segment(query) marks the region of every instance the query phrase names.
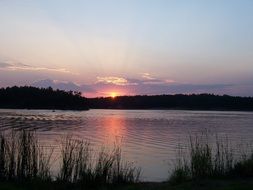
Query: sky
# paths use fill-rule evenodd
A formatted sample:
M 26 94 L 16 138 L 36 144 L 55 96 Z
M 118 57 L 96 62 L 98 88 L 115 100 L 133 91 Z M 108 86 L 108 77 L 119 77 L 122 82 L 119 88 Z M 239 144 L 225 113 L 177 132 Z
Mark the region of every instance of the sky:
M 51 86 L 61 89 L 82 91 L 84 96 L 90 97 L 101 96 L 147 94 L 206 93 L 225 94 L 243 96 L 253 96 L 253 0 L 111 0 L 22 0 L 0 0 L 0 87 L 31 85 L 41 87 Z

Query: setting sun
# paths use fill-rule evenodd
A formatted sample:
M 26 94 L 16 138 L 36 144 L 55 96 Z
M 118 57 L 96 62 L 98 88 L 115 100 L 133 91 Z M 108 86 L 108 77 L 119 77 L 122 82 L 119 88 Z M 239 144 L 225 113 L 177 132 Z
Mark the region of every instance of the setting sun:
M 114 98 L 117 96 L 117 93 L 115 92 L 111 92 L 110 95 L 113 99 Z

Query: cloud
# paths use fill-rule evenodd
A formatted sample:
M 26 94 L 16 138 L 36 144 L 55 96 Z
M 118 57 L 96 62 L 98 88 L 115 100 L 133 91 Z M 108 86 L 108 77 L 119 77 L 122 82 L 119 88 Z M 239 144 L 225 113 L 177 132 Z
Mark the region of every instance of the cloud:
M 170 79 L 161 79 L 153 77 L 150 73 L 141 73 L 141 77 L 143 78 L 142 83 L 145 84 L 162 84 L 175 83 L 175 81 Z
M 167 83 L 176 83 L 176 81 L 171 79 L 165 79 L 164 82 Z
M 152 76 L 148 73 L 141 73 L 141 78 L 143 79 L 137 79 L 127 78 L 112 76 L 101 77 L 97 77 L 97 82 L 96 80 L 95 84 L 110 84 L 120 86 L 127 86 L 147 84 L 154 85 L 158 85 L 175 83 L 175 81 L 170 79 L 159 79 Z
M 175 83 L 175 81 L 174 80 L 164 79 L 166 80 L 160 79 L 154 79 L 147 81 L 143 81 L 143 84 L 154 84 L 155 86 L 155 84 L 159 85 Z
M 150 80 L 152 80 L 156 78 L 152 77 L 150 73 L 140 73 L 142 74 L 142 78 Z
M 87 85 L 85 84 L 79 85 L 69 81 L 62 81 L 56 80 L 47 79 L 43 80 L 37 81 L 31 84 L 31 86 L 42 88 L 46 88 L 51 87 L 54 89 L 57 89 L 69 91 L 77 91 L 93 93 L 96 92 L 95 89 L 93 89 L 91 85 Z
M 122 86 L 133 85 L 137 85 L 137 83 L 133 83 L 128 81 L 127 79 L 120 77 L 108 76 L 110 77 L 97 77 L 97 79 L 96 83 L 108 84 L 112 84 Z
M 4 62 L 0 62 L 0 69 L 3 68 L 10 67 L 12 65 Z
M 222 94 L 222 92 L 228 92 L 226 89 L 231 88 L 232 84 L 214 84 L 210 85 L 206 84 L 182 84 L 178 83 L 173 80 L 169 79 L 157 78 L 154 77 L 149 74 L 145 73 L 145 77 L 141 77 L 141 79 L 128 78 L 118 77 L 97 77 L 97 80 L 95 84 L 91 85 L 93 89 L 100 93 L 105 92 L 109 90 L 114 90 L 122 93 L 123 94 L 129 94 L 133 95 L 136 94 L 140 94 L 144 95 L 145 94 L 149 95 L 154 94 L 174 94 L 181 93 L 185 94 L 198 93 L 215 93 Z
M 147 73 L 142 73 L 141 79 L 128 78 L 116 77 L 97 77 L 97 82 L 91 86 L 98 92 L 105 92 L 109 89 L 113 89 L 117 91 L 132 95 L 136 94 L 140 94 L 144 95 L 145 94 L 149 95 L 154 94 L 176 94 L 180 93 L 184 94 L 199 93 L 213 93 L 222 94 L 230 91 L 227 90 L 233 86 L 232 84 L 211 84 L 213 85 L 205 84 L 184 84 L 176 82 L 170 79 L 156 78 L 151 75 Z M 135 85 L 129 85 L 133 83 Z
M 176 94 L 211 93 L 218 94 L 243 95 L 241 96 L 249 95 L 253 95 L 253 86 L 249 85 L 245 86 L 233 84 L 186 84 L 164 83 L 145 83 L 138 79 L 127 79 L 122 81 L 130 83 L 134 83 L 137 85 L 120 85 L 112 83 L 106 83 L 84 84 L 77 84 L 73 82 L 67 81 L 61 81 L 55 80 L 48 79 L 44 80 L 38 81 L 32 84 L 32 86 L 46 88 L 50 86 L 55 89 L 78 91 L 83 92 L 85 96 L 91 97 L 102 96 L 108 96 L 108 91 L 113 90 L 117 92 L 122 95 L 134 95 L 138 94 L 143 95 L 168 94 Z
M 37 67 L 21 63 L 9 62 L 0 62 L 0 68 L 1 70 L 16 71 L 45 71 L 56 72 L 65 73 L 69 74 L 78 75 L 78 73 L 74 73 L 64 68 L 53 68 L 41 67 Z

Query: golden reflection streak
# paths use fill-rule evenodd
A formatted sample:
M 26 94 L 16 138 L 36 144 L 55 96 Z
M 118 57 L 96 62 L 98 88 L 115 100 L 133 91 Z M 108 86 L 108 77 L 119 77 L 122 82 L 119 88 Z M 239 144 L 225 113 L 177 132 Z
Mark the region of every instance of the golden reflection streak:
M 103 122 L 104 128 L 103 127 L 105 135 L 106 133 L 107 139 L 109 144 L 114 143 L 119 140 L 121 141 L 122 139 L 126 137 L 125 123 L 125 119 L 124 117 L 108 116 L 106 117 L 105 117 Z

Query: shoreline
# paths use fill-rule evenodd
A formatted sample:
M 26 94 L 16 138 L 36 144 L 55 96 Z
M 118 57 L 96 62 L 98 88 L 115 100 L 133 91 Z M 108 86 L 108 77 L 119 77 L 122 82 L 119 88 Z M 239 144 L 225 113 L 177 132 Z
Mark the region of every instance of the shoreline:
M 184 189 L 191 190 L 253 190 L 253 178 L 244 179 L 237 179 L 206 179 L 195 181 L 190 181 L 174 185 L 170 184 L 167 182 L 141 182 L 134 184 L 121 184 L 117 185 L 97 186 L 85 187 L 72 185 L 70 184 L 65 184 L 49 182 L 34 181 L 28 182 L 18 183 L 4 182 L 0 182 L 0 189 L 9 190 L 45 190 L 43 189 L 52 190 L 80 190 L 84 189 L 91 190 L 95 189 L 100 190 L 186 190 Z
M 133 111 L 137 110 L 148 111 L 169 111 L 204 111 L 209 112 L 207 111 L 213 112 L 217 111 L 224 112 L 253 112 L 253 110 L 249 110 L 225 109 L 191 109 L 181 108 L 183 109 L 177 108 L 170 108 L 172 109 L 166 108 L 151 108 L 147 109 L 137 108 L 97 108 L 79 109 L 54 109 L 36 108 L 31 109 L 25 108 L 1 108 L 0 106 L 0 110 L 16 110 L 39 111 L 50 111 L 54 112 L 59 111 L 74 111 L 79 112 L 77 111 L 83 112 L 81 111 L 99 110 L 122 110 Z

